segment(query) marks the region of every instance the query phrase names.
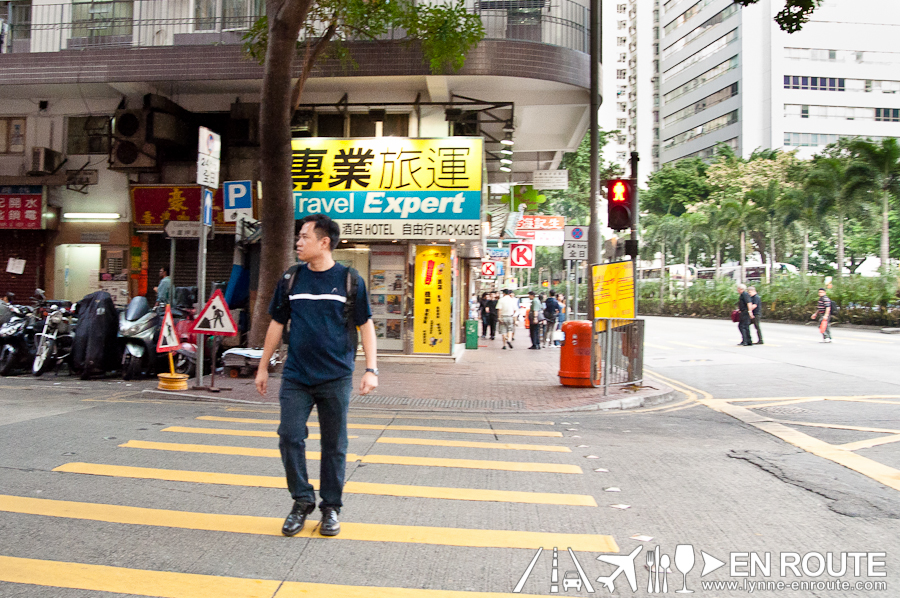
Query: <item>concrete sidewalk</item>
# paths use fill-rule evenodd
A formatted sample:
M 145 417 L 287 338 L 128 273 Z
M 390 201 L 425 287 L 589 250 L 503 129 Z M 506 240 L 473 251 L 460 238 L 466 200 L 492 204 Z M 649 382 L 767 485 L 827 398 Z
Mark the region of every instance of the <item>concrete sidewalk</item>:
M 356 409 L 420 410 L 458 412 L 543 412 L 633 408 L 661 403 L 675 398 L 672 389 L 654 380 L 645 382 L 641 389 L 610 387 L 608 396 L 603 396 L 602 388 L 582 388 L 561 386 L 558 376 L 560 348 L 544 348 L 538 351 L 526 349 L 530 344 L 526 329 L 518 327 L 513 350 L 502 350 L 499 335 L 495 341 L 480 339 L 478 350 L 468 350 L 458 362 L 444 360 L 431 363 L 399 363 L 386 360 L 379 364 L 379 388 L 366 396 L 352 395 L 351 406 Z M 257 394 L 253 378 L 217 379 L 217 384 L 233 389 L 216 394 L 200 391 L 189 391 L 178 395 L 216 400 L 277 403 L 281 374 L 272 374 L 266 397 Z M 357 361 L 356 385 L 364 370 L 363 361 Z

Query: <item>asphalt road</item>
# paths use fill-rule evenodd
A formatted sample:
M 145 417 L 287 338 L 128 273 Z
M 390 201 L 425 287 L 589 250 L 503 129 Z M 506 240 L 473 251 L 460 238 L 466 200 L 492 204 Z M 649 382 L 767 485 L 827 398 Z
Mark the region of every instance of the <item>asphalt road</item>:
M 276 414 L 271 407 L 166 400 L 116 382 L 13 378 L 0 381 L 0 597 L 147 595 L 183 598 L 270 596 L 463 597 L 531 594 L 611 595 L 598 577 L 613 575 L 617 568 L 599 557 L 635 565 L 635 592 L 623 574 L 611 580 L 614 596 L 655 596 L 651 566 L 668 556 L 667 594 L 682 588 L 681 568 L 696 596 L 719 598 L 752 594 L 766 596 L 897 596 L 900 585 L 900 441 L 899 338 L 867 331 L 834 329 L 835 343 L 820 344 L 814 327 L 764 325 L 765 346 L 737 347 L 737 328 L 728 322 L 649 318 L 645 362 L 649 374 L 684 392 L 675 402 L 646 410 L 545 416 L 353 411 L 342 532 L 336 539 L 317 536 L 315 514 L 299 537 L 283 538 L 278 531 L 291 505 L 277 453 Z M 754 589 L 758 584 L 813 583 L 812 589 Z M 693 553 L 692 565 L 680 558 Z

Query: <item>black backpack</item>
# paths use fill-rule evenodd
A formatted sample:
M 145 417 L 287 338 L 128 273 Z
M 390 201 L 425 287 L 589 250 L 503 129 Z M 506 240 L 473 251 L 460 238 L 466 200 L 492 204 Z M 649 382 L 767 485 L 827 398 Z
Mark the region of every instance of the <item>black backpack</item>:
M 343 319 L 348 331 L 348 344 L 355 353 L 358 343 L 358 331 L 353 319 L 355 311 L 355 306 L 359 285 L 359 273 L 350 266 L 347 270 L 346 283 L 346 300 L 343 311 Z M 283 278 L 286 282 L 283 290 L 279 307 L 279 312 L 288 314 L 284 330 L 283 337 L 286 345 L 289 337 L 290 321 L 290 293 L 296 281 L 297 274 L 302 264 L 294 264 L 284 273 Z

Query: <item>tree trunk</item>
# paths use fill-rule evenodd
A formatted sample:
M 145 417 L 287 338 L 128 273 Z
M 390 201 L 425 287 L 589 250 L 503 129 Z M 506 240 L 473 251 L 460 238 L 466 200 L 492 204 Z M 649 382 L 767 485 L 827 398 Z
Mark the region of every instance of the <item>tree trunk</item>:
M 739 282 L 745 284 L 746 282 L 745 253 L 746 253 L 746 231 L 741 230 L 740 237 L 740 278 Z
M 715 245 L 715 278 L 717 279 L 721 278 L 721 243 L 717 242 Z
M 843 210 L 841 209 L 837 213 L 838 218 L 837 261 L 837 277 L 840 278 L 843 276 L 843 270 L 845 257 L 844 236 L 844 219 Z
M 774 276 L 775 258 L 775 232 L 774 219 L 770 221 L 770 232 L 769 236 L 770 240 L 770 246 L 768 264 L 769 265 L 767 278 L 767 282 L 771 284 Z
M 251 321 L 250 344 L 257 347 L 263 345 L 269 321 L 268 306 L 280 276 L 291 262 L 295 224 L 292 193 L 291 166 L 292 161 L 290 124 L 294 89 L 292 84 L 293 64 L 299 32 L 310 5 L 310 0 L 302 0 L 285 4 L 272 0 L 268 0 L 269 29 L 260 110 L 260 175 L 263 193 L 260 203 L 262 241 L 261 246 L 259 280 Z
M 686 240 L 684 248 L 684 264 L 683 285 L 684 283 L 683 292 L 683 300 L 685 311 L 688 307 L 688 282 L 689 278 L 688 273 L 690 246 L 690 242 Z
M 881 271 L 886 274 L 889 266 L 889 196 L 887 190 L 882 190 L 882 220 L 881 243 L 880 251 Z
M 661 254 L 660 277 L 659 307 L 660 312 L 662 312 L 664 306 L 665 284 L 666 255 L 666 244 L 664 239 L 661 245 Z
M 802 275 L 806 276 L 808 269 L 809 245 L 809 232 L 808 228 L 804 226 L 803 235 L 803 249 L 801 267 L 801 271 Z

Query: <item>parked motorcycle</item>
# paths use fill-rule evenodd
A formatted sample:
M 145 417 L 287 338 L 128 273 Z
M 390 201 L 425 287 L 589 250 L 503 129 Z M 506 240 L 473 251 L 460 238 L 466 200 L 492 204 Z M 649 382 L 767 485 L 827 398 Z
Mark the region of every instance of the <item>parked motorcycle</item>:
M 157 356 L 156 349 L 161 324 L 165 311 L 165 306 L 152 308 L 145 296 L 133 297 L 125 311 L 121 314 L 119 324 L 119 336 L 123 342 L 122 365 L 123 379 L 128 380 L 138 378 L 155 366 Z
M 25 366 L 33 360 L 35 353 L 35 317 L 33 308 L 25 306 L 10 305 L 9 308 L 12 314 L 9 320 L 0 326 L 0 376 L 6 376 L 12 373 L 15 368 Z
M 72 351 L 74 336 L 74 327 L 72 321 L 72 312 L 62 305 L 58 305 L 51 311 L 44 320 L 42 331 L 35 336 L 37 342 L 34 361 L 32 365 L 32 372 L 34 376 L 40 376 L 51 368 L 55 368 L 60 363 L 69 358 Z

